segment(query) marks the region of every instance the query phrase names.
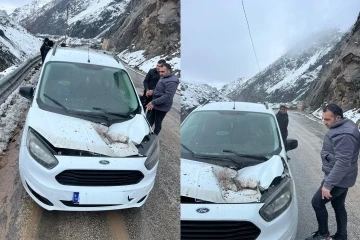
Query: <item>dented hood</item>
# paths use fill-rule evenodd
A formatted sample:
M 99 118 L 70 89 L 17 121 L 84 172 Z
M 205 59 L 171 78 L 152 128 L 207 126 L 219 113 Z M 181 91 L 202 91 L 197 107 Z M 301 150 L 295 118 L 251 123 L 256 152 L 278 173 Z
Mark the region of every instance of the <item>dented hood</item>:
M 89 121 L 74 117 L 67 116 L 42 110 L 38 108 L 30 108 L 28 115 L 28 125 L 40 134 L 56 148 L 62 148 L 88 151 L 113 157 L 124 157 L 138 154 L 138 150 L 135 145 L 141 143 L 142 139 L 149 133 L 150 129 L 143 115 L 138 114 L 130 120 L 120 123 L 116 123 L 108 127 Z
M 274 178 L 282 175 L 284 171 L 283 163 L 280 156 L 276 155 L 266 161 L 254 166 L 244 168 L 238 171 L 216 165 L 190 160 L 182 159 L 181 166 L 181 196 L 184 196 L 206 201 L 217 203 L 235 203 L 260 202 L 261 195 L 260 190 L 268 189 Z

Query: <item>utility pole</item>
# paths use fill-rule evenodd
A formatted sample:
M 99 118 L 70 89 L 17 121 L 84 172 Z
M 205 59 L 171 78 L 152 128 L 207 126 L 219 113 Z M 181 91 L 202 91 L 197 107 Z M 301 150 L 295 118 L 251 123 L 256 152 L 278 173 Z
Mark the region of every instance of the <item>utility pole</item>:
M 65 45 L 66 43 L 67 34 L 68 28 L 68 22 L 69 8 L 69 2 L 67 5 L 66 19 L 66 23 L 65 36 Z

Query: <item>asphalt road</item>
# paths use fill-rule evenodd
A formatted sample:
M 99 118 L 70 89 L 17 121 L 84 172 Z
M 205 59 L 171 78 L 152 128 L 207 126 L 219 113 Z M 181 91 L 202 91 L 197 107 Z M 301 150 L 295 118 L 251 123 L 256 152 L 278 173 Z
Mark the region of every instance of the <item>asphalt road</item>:
M 27 194 L 20 181 L 18 170 L 18 153 L 23 122 L 19 126 L 4 156 L 0 157 L 0 239 L 50 239 L 54 240 L 73 239 L 137 239 L 151 240 L 170 239 L 180 239 L 179 216 L 179 170 L 179 145 L 180 141 L 179 130 L 180 118 L 179 114 L 180 108 L 180 95 L 174 97 L 174 107 L 167 115 L 163 123 L 163 128 L 160 134 L 160 161 L 155 185 L 146 202 L 141 208 L 114 211 L 92 212 L 71 212 L 47 211 L 38 206 Z M 129 71 L 136 86 L 140 90 L 143 77 L 135 72 Z
M 320 186 L 323 176 L 321 169 L 321 164 L 320 153 L 324 136 L 328 130 L 321 122 L 321 121 L 296 112 L 289 112 L 289 138 L 293 138 L 298 140 L 299 145 L 297 149 L 287 152 L 291 159 L 289 163 L 291 170 L 295 180 L 296 189 L 298 197 L 299 211 L 299 218 L 297 239 L 301 240 L 306 238 L 313 232 L 317 230 L 317 223 L 314 212 L 311 205 L 311 199 L 315 192 Z M 360 239 L 360 228 L 357 226 L 360 221 L 360 206 L 359 202 L 360 196 L 360 181 L 358 177 L 355 187 L 349 189 L 348 195 L 346 201 L 346 206 L 348 214 L 348 240 L 354 240 Z M 327 206 L 329 214 L 329 229 L 332 235 L 336 232 L 336 225 L 334 213 L 330 203 Z

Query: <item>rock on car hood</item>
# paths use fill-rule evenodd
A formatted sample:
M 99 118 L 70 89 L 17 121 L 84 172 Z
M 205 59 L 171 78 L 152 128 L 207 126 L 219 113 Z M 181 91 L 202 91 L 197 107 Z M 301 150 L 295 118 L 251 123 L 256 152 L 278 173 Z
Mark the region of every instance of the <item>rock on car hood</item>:
M 143 115 L 138 114 L 133 118 L 127 121 L 113 124 L 109 127 L 78 118 L 54 113 L 42 110 L 38 108 L 30 108 L 28 115 L 28 125 L 36 131 L 56 148 L 62 148 L 79 150 L 93 152 L 112 157 L 124 157 L 138 154 L 138 150 L 135 145 L 140 143 L 147 134 L 149 134 L 150 129 Z
M 261 194 L 259 189 L 268 189 L 274 178 L 282 175 L 284 171 L 283 163 L 280 156 L 275 155 L 265 162 L 250 167 L 246 167 L 238 171 L 229 168 L 207 163 L 190 160 L 182 159 L 181 164 L 181 196 L 189 197 L 215 203 L 237 203 L 260 202 Z

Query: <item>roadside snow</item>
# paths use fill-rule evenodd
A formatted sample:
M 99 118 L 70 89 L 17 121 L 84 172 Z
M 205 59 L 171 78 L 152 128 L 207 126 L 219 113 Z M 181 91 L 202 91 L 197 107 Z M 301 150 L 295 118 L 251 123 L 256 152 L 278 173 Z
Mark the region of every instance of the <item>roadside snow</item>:
M 360 113 L 357 111 L 360 110 L 355 108 L 353 109 L 352 109 L 348 111 L 347 110 L 344 114 L 344 117 L 346 117 L 351 120 L 355 123 L 360 119 Z
M 28 109 L 30 105 L 30 101 L 26 99 L 19 94 L 19 87 L 10 95 L 4 103 L 0 105 L 0 155 L 2 155 L 4 151 L 7 147 L 10 140 L 12 139 L 16 132 L 15 132 L 21 120 L 23 113 Z M 29 81 L 24 82 L 19 86 L 28 86 L 30 85 L 35 87 L 39 77 L 40 70 L 31 77 Z
M 166 62 L 171 65 L 173 72 L 181 71 L 179 70 L 181 69 L 180 64 L 181 58 L 177 57 L 172 57 L 173 53 L 168 56 L 156 56 L 150 59 L 146 60 L 147 59 L 143 56 L 144 50 L 140 50 L 133 52 L 129 52 L 128 50 L 124 50 L 124 51 L 119 54 L 118 53 L 119 58 L 125 62 L 130 66 L 134 68 L 135 67 L 146 73 L 152 68 L 154 68 L 158 60 L 162 59 L 166 59 L 167 57 L 171 57 L 172 59 Z
M 17 69 L 18 66 L 16 65 L 14 65 L 10 67 L 1 72 L 0 73 L 0 78 L 4 77 L 9 74 L 13 72 Z

